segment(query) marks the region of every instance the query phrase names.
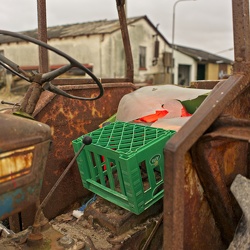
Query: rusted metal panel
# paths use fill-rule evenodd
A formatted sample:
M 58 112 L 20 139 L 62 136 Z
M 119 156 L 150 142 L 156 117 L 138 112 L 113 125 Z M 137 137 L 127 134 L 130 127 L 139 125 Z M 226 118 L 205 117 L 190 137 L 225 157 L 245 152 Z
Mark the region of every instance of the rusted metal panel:
M 9 222 L 10 230 L 11 230 L 16 233 L 21 231 L 21 227 L 19 219 L 19 213 L 15 213 L 17 214 L 14 214 L 8 218 Z
M 73 154 L 73 151 L 70 151 L 71 140 L 82 134 L 97 128 L 100 123 L 115 113 L 120 99 L 126 93 L 130 92 L 135 88 L 131 85 L 124 88 L 125 84 L 121 83 L 119 86 L 113 85 L 112 88 L 115 87 L 115 93 L 109 93 L 109 90 L 100 102 L 86 102 L 83 106 L 81 102 L 72 102 L 72 100 L 58 100 L 54 95 L 44 94 L 40 101 L 34 114 L 38 120 L 42 120 L 51 126 L 55 146 L 50 154 L 49 159 L 52 169 L 48 169 L 45 173 L 45 180 L 42 191 L 41 198 L 42 200 L 49 191 L 62 171 L 63 167 L 66 166 Z M 71 172 L 67 180 L 60 187 L 54 195 L 54 206 L 51 203 L 52 211 L 47 210 L 47 216 L 50 218 L 56 215 L 78 198 L 82 196 L 84 192 L 80 178 L 75 166 L 75 170 Z M 127 76 L 126 80 L 133 83 L 133 62 L 126 22 L 126 18 L 124 6 L 124 2 L 117 1 L 117 5 L 120 22 L 123 23 L 121 30 L 125 48 L 127 71 Z M 38 35 L 41 40 L 47 42 L 46 15 L 46 1 L 37 1 L 38 19 Z M 48 52 L 44 49 L 40 47 L 39 52 L 40 71 L 45 73 L 48 69 Z M 27 226 L 31 224 L 34 216 L 30 215 L 28 211 L 23 211 L 22 215 Z M 79 89 L 74 86 L 66 89 L 70 91 L 79 93 Z M 91 81 L 85 78 L 85 82 Z M 86 93 L 86 89 L 84 89 L 83 94 Z M 48 100 L 51 104 L 47 106 Z M 110 91 L 111 87 L 107 87 Z M 68 193 L 72 195 L 64 195 Z M 52 107 L 51 103 L 55 104 Z M 95 107 L 97 104 L 98 108 Z M 34 207 L 29 209 L 34 209 Z M 63 195 L 64 199 L 62 200 Z
M 74 152 L 71 143 L 73 139 L 77 138 L 81 135 L 97 129 L 100 124 L 112 115 L 116 113 L 119 102 L 121 97 L 135 89 L 134 83 L 120 83 L 118 84 L 105 84 L 105 93 L 102 99 L 94 101 L 80 101 L 65 98 L 46 91 L 42 94 L 34 114 L 35 119 L 47 124 L 51 127 L 53 142 L 52 148 L 49 154 L 44 176 L 44 180 L 41 193 L 41 199 L 42 201 L 60 176 L 67 165 L 74 156 Z M 44 210 L 45 216 L 49 219 L 53 218 L 82 197 L 88 194 L 88 191 L 83 188 L 77 165 L 75 164 L 58 187 L 50 200 Z M 90 96 L 95 94 L 97 90 L 96 86 L 92 84 L 90 85 L 75 85 L 61 86 L 61 88 L 71 94 L 76 94 L 80 96 L 86 95 Z M 28 211 L 24 211 L 22 215 L 27 224 L 33 223 L 29 219 Z
M 51 136 L 49 127 L 46 125 L 29 119 L 23 118 L 13 115 L 4 114 L 0 114 L 0 122 L 1 126 L 0 135 L 1 140 L 0 141 L 0 153 L 8 152 L 13 150 L 22 148 L 36 144 L 49 139 Z
M 234 74 L 226 80 L 221 82 L 215 86 L 211 94 L 188 122 L 182 128 L 178 133 L 169 140 L 165 148 L 165 190 L 164 205 L 165 209 L 164 226 L 164 249 L 184 249 L 189 240 L 184 237 L 186 230 L 184 216 L 186 209 L 184 200 L 183 189 L 185 184 L 183 168 L 184 164 L 184 155 L 222 113 L 239 118 L 249 119 L 249 84 L 250 74 L 249 72 L 250 52 L 249 4 L 247 0 L 238 1 L 233 0 L 233 12 L 234 34 L 235 53 Z M 222 230 L 222 234 L 227 243 L 230 239 L 235 223 L 234 212 L 231 208 L 235 208 L 228 195 L 229 189 L 220 180 L 216 178 L 213 158 L 206 158 L 202 161 L 208 160 L 206 166 L 207 172 L 210 172 L 213 177 L 214 190 L 217 189 L 219 194 L 224 199 L 220 200 L 216 197 L 220 205 L 222 200 L 227 199 L 227 203 L 224 208 L 217 204 L 217 211 L 213 209 L 213 213 L 221 212 L 213 215 L 217 220 L 222 214 L 222 209 L 233 219 L 230 226 L 228 221 L 227 224 L 231 228 L 227 229 L 220 224 L 220 230 Z M 201 174 L 202 170 L 203 166 L 197 164 L 198 171 L 203 177 L 200 182 L 204 179 L 203 185 L 205 190 L 209 190 L 211 183 L 205 182 L 206 176 Z M 204 152 L 204 148 L 197 152 L 200 158 L 209 155 L 209 151 Z M 236 146 L 231 153 L 241 155 Z M 222 224 L 226 216 L 220 218 Z M 216 142 L 211 140 L 210 147 Z M 228 162 L 223 168 L 229 167 Z M 235 169 L 234 175 L 240 170 Z M 225 156 L 221 153 L 219 156 L 223 158 Z M 228 148 L 226 142 L 223 147 Z M 203 233 L 199 237 L 204 237 Z
M 183 169 L 184 163 L 184 155 L 210 126 L 223 111 L 235 98 L 243 93 L 243 95 L 249 85 L 248 77 L 241 75 L 233 75 L 227 80 L 218 84 L 192 117 L 190 119 L 167 143 L 165 149 L 165 187 L 164 192 L 165 196 L 164 198 L 165 216 L 164 220 L 165 224 L 164 229 L 164 247 L 167 249 L 183 249 L 185 244 L 184 241 L 184 199 L 183 188 L 185 184 L 184 179 L 184 173 Z
M 248 174 L 247 161 L 248 143 L 246 142 L 238 141 L 234 139 L 224 139 L 222 138 L 214 139 L 209 136 L 205 136 L 194 146 L 192 151 L 195 162 L 196 168 L 210 206 L 212 210 L 215 220 L 220 230 L 223 241 L 228 244 L 230 243 L 233 237 L 238 221 L 240 218 L 241 213 L 238 206 L 229 189 L 233 181 L 237 174 L 241 174 L 245 176 Z
M 233 11 L 233 19 L 234 41 L 234 53 L 235 59 L 234 68 L 233 68 L 235 73 L 238 72 L 244 72 L 245 70 L 245 74 L 248 71 L 246 67 L 247 67 L 246 63 L 250 64 L 250 36 L 249 15 L 249 0 L 245 0 L 237 1 L 239 0 L 234 0 L 232 1 Z
M 248 87 L 235 99 L 228 103 L 228 104 L 225 108 L 221 116 L 221 117 L 218 118 L 218 120 L 225 119 L 225 117 L 237 118 L 236 119 L 241 123 L 242 123 L 242 126 L 246 127 L 249 125 L 243 123 L 244 122 L 239 119 L 246 119 L 249 123 L 250 117 L 250 84 L 248 81 Z M 225 120 L 224 125 L 227 126 L 227 124 L 232 125 L 231 121 L 226 121 Z M 244 88 L 243 86 L 239 86 L 239 88 L 243 87 Z
M 30 120 L 11 115 L 6 115 L 0 114 L 0 120 L 2 128 L 0 132 L 1 141 L 0 146 L 0 182 L 1 186 L 0 195 L 0 220 L 18 212 L 27 207 L 28 205 L 33 203 L 38 199 L 42 182 L 43 173 L 50 144 L 50 130 L 48 126 L 35 121 Z
M 223 115 L 229 115 L 242 119 L 249 119 L 249 82 L 250 76 L 249 67 L 250 55 L 249 8 L 247 0 L 233 0 L 233 4 L 235 56 L 234 75 L 227 80 L 217 84 L 212 93 L 184 127 L 169 141 L 165 148 L 165 163 L 164 230 L 164 249 L 225 249 L 236 225 L 239 212 L 229 192 L 229 186 L 236 173 L 248 174 L 249 162 L 246 158 L 249 151 L 249 144 L 241 140 L 248 140 L 248 129 L 243 129 L 241 134 L 239 128 L 229 128 L 226 121 L 224 125 L 228 128 L 216 127 L 214 122 Z M 53 133 L 54 147 L 49 156 L 49 160 L 47 164 L 41 200 L 45 197 L 61 174 L 73 155 L 71 148 L 71 140 L 81 135 L 97 128 L 99 124 L 115 113 L 121 96 L 134 89 L 125 85 L 114 86 L 107 84 L 105 88 L 106 92 L 104 97 L 98 101 L 88 102 L 74 101 L 44 92 L 35 111 L 36 118 L 50 125 Z M 50 219 L 61 212 L 68 206 L 85 194 L 86 190 L 83 190 L 77 166 L 72 170 L 54 195 L 49 205 L 50 209 L 45 208 L 45 213 Z M 83 85 L 76 86 L 72 81 L 72 86 L 65 86 L 61 87 L 74 94 L 94 94 L 94 87 Z M 127 71 L 127 78 L 132 82 L 133 76 L 132 57 L 129 45 L 125 48 Z M 124 6 L 125 1 L 117 0 L 117 6 L 120 20 L 122 27 L 126 25 Z M 128 38 L 126 29 L 122 31 L 124 41 Z M 60 79 L 55 81 L 59 84 L 64 85 L 68 82 Z M 230 137 L 230 133 L 234 135 L 234 139 L 226 139 L 222 136 Z M 24 216 L 29 217 L 31 211 L 25 211 Z M 91 81 L 86 78 L 85 83 Z M 126 89 L 119 89 L 122 86 Z M 227 222 L 226 218 L 231 218 Z
M 191 88 L 206 89 L 212 89 L 222 80 L 198 80 L 200 81 L 195 81 L 191 82 L 190 86 Z
M 55 85 L 75 85 L 90 84 L 94 84 L 95 82 L 90 78 L 58 78 L 56 79 L 55 79 L 51 82 Z M 119 83 L 123 84 L 127 82 L 127 83 L 130 82 L 128 78 L 101 78 L 101 80 L 102 84 L 111 83 L 115 83 L 113 84 Z M 138 83 L 137 83 L 136 85 L 142 85 Z
M 217 129 L 217 130 L 210 133 L 207 135 L 213 138 L 229 138 L 237 140 L 246 141 L 250 142 L 250 127 L 240 127 L 236 128 L 234 127 L 230 127 L 226 129 Z
M 225 246 L 221 240 L 220 233 L 218 226 L 215 221 L 211 210 L 208 198 L 205 193 L 203 187 L 199 178 L 194 164 L 192 155 L 188 152 L 185 156 L 184 173 L 184 178 L 185 182 L 184 187 L 184 205 L 185 209 L 184 214 L 184 235 L 185 249 L 201 249 L 205 250 L 216 249 L 225 249 Z

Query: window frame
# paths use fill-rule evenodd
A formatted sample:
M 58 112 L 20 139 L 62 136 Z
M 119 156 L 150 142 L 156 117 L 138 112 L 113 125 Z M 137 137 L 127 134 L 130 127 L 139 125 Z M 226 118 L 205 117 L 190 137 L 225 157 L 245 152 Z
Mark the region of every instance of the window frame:
M 139 46 L 139 70 L 147 70 L 146 64 L 147 48 L 146 46 Z

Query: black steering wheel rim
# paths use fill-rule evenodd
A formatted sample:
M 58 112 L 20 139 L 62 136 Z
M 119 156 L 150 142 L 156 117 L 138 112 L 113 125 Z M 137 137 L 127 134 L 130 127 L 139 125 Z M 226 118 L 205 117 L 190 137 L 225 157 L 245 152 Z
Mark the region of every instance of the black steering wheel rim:
M 0 30 L 0 34 L 4 35 L 18 38 L 25 41 L 30 42 L 47 49 L 67 59 L 70 64 L 62 67 L 53 71 L 46 73 L 40 74 L 39 81 L 35 80 L 34 78 L 30 78 L 25 75 L 25 71 L 22 71 L 19 66 L 14 63 L 8 59 L 4 57 L 4 64 L 0 59 L 0 64 L 4 67 L 25 80 L 30 82 L 34 81 L 42 85 L 44 84 L 46 86 L 46 90 L 71 98 L 81 100 L 95 100 L 100 98 L 104 94 L 104 90 L 102 85 L 98 78 L 88 69 L 75 59 L 58 49 L 46 43 L 29 36 L 19 33 L 4 30 Z M 95 97 L 87 98 L 89 97 L 80 97 L 68 94 L 50 83 L 50 81 L 63 73 L 67 72 L 67 71 L 73 67 L 76 67 L 82 70 L 92 78 L 97 85 L 99 89 L 99 94 Z M 21 73 L 17 72 L 18 69 Z

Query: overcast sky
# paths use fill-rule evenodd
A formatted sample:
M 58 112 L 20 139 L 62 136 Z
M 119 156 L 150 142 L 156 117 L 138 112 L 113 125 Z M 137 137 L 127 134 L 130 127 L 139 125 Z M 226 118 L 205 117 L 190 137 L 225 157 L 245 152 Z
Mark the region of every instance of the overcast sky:
M 181 45 L 204 50 L 233 60 L 233 51 L 229 49 L 233 48 L 232 13 L 232 0 L 198 0 L 194 1 L 190 0 L 183 1 L 176 3 L 175 14 L 175 43 Z M 52 26 L 64 24 L 92 21 L 106 19 L 117 19 L 116 0 L 47 0 L 47 22 L 48 26 Z M 15 31 L 23 31 L 37 28 L 37 13 L 36 0 L 0 0 L 0 29 Z M 159 24 L 159 30 L 171 44 L 172 40 L 172 29 L 173 7 L 177 0 L 127 0 L 127 11 L 128 17 L 146 15 L 154 25 Z

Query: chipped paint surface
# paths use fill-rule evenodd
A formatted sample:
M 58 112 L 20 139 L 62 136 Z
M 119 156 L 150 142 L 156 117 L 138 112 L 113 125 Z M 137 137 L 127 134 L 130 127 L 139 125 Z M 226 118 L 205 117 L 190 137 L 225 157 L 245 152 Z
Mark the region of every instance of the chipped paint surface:
M 40 190 L 42 182 L 43 174 L 51 139 L 50 130 L 49 126 L 35 121 L 8 114 L 0 114 L 0 122 L 1 126 L 0 135 L 0 149 L 1 147 L 0 157 L 0 220 L 19 212 L 28 206 L 35 203 L 39 197 Z
M 32 146 L 26 148 L 0 154 L 0 183 L 6 182 L 27 174 L 31 171 L 32 162 L 33 158 L 33 154 L 34 146 Z

